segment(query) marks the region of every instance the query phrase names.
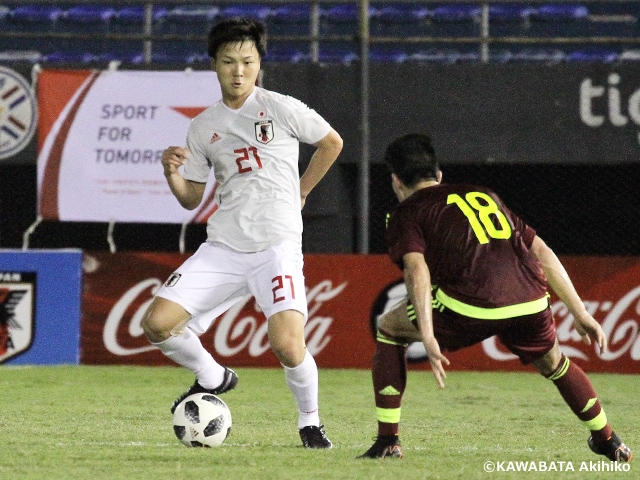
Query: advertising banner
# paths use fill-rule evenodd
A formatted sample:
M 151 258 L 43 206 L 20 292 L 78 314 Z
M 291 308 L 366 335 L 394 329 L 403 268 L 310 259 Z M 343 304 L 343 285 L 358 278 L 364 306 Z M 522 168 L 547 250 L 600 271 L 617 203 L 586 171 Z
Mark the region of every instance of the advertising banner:
M 321 368 L 369 368 L 374 350 L 373 330 L 379 315 L 405 294 L 401 273 L 384 255 L 305 255 L 305 266 L 309 319 L 305 331 L 308 348 Z M 174 364 L 147 342 L 140 326 L 143 314 L 157 289 L 188 256 L 177 254 L 145 253 L 93 253 L 86 254 L 81 337 L 81 364 L 121 364 L 170 365 Z M 599 372 L 640 373 L 640 258 L 564 257 L 564 262 L 588 309 L 602 325 L 610 344 L 609 351 L 599 356 L 596 346 L 583 344 L 572 325 L 573 319 L 562 303 L 552 297 L 559 341 L 564 352 L 588 371 Z M 266 320 L 252 298 L 248 297 L 215 320 L 210 330 L 201 337 L 203 344 L 221 363 L 232 366 L 279 366 L 277 359 L 270 351 L 266 332 Z M 531 371 L 531 367 L 524 367 L 494 337 L 463 351 L 447 354 L 452 363 L 448 370 L 514 370 Z M 417 343 L 409 346 L 408 356 L 413 368 L 427 368 L 422 345 Z
M 0 364 L 22 365 L 27 364 L 45 365 L 66 364 L 77 364 L 79 360 L 80 338 L 80 319 L 82 272 L 82 250 L 48 250 L 34 251 L 0 250 Z
M 188 256 L 177 254 L 139 253 L 87 253 L 82 329 L 81 364 L 126 364 L 169 365 L 174 364 L 145 339 L 140 325 L 143 314 L 157 289 Z M 383 287 L 397 278 L 399 272 L 384 255 L 361 257 L 353 255 L 320 256 L 306 255 L 305 260 L 305 272 L 309 310 L 309 319 L 305 329 L 307 345 L 319 364 L 326 367 L 347 368 L 367 368 L 374 350 L 369 323 L 369 310 Z M 215 320 L 210 330 L 201 337 L 203 343 L 222 363 L 238 366 L 280 366 L 279 362 L 268 346 L 266 319 L 252 297 L 248 297 Z
M 160 161 L 163 150 L 169 146 L 184 146 L 188 127 L 192 118 L 222 97 L 215 72 L 54 70 L 43 70 L 38 79 L 38 100 L 40 105 L 38 173 L 39 213 L 46 220 L 79 221 L 167 223 L 205 222 L 215 207 L 212 192 L 214 182 L 209 182 L 204 201 L 198 209 L 190 212 L 180 206 L 169 190 Z

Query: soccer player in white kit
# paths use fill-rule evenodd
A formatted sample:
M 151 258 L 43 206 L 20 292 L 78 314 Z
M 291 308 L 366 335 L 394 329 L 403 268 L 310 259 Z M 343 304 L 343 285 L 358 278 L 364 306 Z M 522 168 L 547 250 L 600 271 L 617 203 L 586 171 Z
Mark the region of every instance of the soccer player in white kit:
M 302 224 L 301 210 L 307 196 L 334 163 L 342 148 L 342 139 L 321 116 L 298 100 L 256 86 L 261 59 L 266 52 L 265 28 L 262 23 L 248 19 L 234 19 L 218 23 L 209 33 L 208 52 L 221 87 L 222 99 L 193 119 L 188 132 L 186 148 L 173 146 L 163 151 L 162 164 L 171 191 L 183 207 L 194 210 L 202 200 L 211 168 L 217 181 L 216 198 L 219 207 L 208 220 L 207 241 L 171 275 L 155 296 L 144 317 L 142 324 L 147 339 L 172 360 L 192 371 L 196 377 L 195 384 L 175 401 L 172 410 L 188 395 L 201 392 L 221 394 L 235 387 L 239 379 L 234 371 L 217 363 L 197 338 L 208 329 L 214 319 L 243 297 L 252 293 L 268 320 L 268 335 L 271 347 L 284 368 L 286 381 L 298 404 L 298 427 L 303 446 L 309 448 L 331 448 L 332 444 L 325 434 L 318 412 L 318 371 L 315 361 L 305 347 L 304 328 L 308 315 L 301 248 Z M 301 178 L 298 171 L 299 141 L 313 145 L 317 148 Z

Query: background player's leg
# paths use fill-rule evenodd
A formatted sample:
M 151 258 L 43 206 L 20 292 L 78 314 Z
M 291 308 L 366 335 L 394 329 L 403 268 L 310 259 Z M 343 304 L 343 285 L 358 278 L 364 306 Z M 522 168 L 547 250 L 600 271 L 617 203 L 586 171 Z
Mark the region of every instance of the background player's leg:
M 372 360 L 372 376 L 378 425 L 378 436 L 398 436 L 402 398 L 406 388 L 407 376 L 407 366 L 406 357 L 407 343 L 377 331 L 376 350 Z
M 582 369 L 562 354 L 557 341 L 551 351 L 533 363 L 541 374 L 553 382 L 567 404 L 575 414 L 591 432 L 590 445 L 594 444 L 596 449 L 600 446 L 604 446 L 611 442 L 614 434 L 592 384 Z M 631 454 L 627 447 L 617 439 L 624 449 L 622 461 L 627 461 L 631 458 Z M 616 452 L 618 445 L 610 453 L 615 456 L 619 456 Z M 601 453 L 607 455 L 610 459 L 620 460 L 620 458 L 613 458 L 607 453 Z
M 555 384 L 564 400 L 574 413 L 592 432 L 594 438 L 604 441 L 611 436 L 612 428 L 607 424 L 606 416 L 597 397 L 596 393 L 590 381 L 582 370 L 561 353 L 556 339 L 555 347 L 540 359 L 533 362 L 543 376 L 551 380 Z
M 403 454 L 399 438 L 399 423 L 401 415 L 401 404 L 407 381 L 407 369 L 406 352 L 409 340 L 420 341 L 420 337 L 415 326 L 411 323 L 407 313 L 407 300 L 405 299 L 380 317 L 376 339 L 376 351 L 372 360 L 372 377 L 374 392 L 378 430 L 378 434 L 375 442 L 370 449 L 357 458 L 383 458 L 387 457 L 402 458 Z

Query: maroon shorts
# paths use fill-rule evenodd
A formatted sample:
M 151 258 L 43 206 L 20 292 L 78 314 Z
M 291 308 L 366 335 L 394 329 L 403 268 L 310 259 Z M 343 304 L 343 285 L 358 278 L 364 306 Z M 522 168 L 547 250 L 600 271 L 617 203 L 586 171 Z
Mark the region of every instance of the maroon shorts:
M 482 320 L 463 316 L 445 308 L 442 312 L 434 308 L 433 313 L 434 332 L 442 351 L 454 351 L 477 344 L 490 337 L 496 335 L 500 340 L 513 354 L 517 355 L 523 364 L 528 364 L 544 355 L 554 346 L 556 338 L 555 322 L 550 307 L 539 313 L 502 320 Z

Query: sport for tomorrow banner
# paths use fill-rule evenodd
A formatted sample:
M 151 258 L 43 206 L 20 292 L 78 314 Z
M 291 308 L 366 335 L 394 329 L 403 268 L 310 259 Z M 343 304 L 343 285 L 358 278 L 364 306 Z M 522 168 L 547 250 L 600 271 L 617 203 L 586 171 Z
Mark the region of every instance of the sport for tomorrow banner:
M 370 368 L 374 348 L 373 330 L 380 314 L 398 301 L 406 293 L 400 272 L 385 255 L 305 255 L 305 271 L 309 317 L 305 330 L 307 346 L 321 368 Z M 121 364 L 170 365 L 174 364 L 147 342 L 141 328 L 142 317 L 155 292 L 188 256 L 174 253 L 117 253 L 86 252 L 81 330 L 81 364 Z M 573 327 L 573 319 L 562 302 L 551 296 L 559 341 L 563 352 L 589 372 L 640 373 L 640 259 L 631 257 L 562 257 L 563 262 L 585 302 L 586 307 L 601 324 L 609 342 L 609 350 L 600 355 L 595 345 L 585 345 Z M 278 361 L 269 348 L 266 319 L 252 297 L 248 296 L 214 321 L 211 328 L 201 337 L 203 344 L 222 363 L 230 366 L 279 367 Z M 525 367 L 493 337 L 478 345 L 447 355 L 451 362 L 450 370 L 514 370 L 535 371 L 530 367 Z M 424 349 L 419 342 L 409 346 L 408 356 L 415 368 L 429 368 L 424 359 Z
M 38 128 L 39 145 L 38 170 L 39 213 L 45 220 L 165 223 L 204 222 L 216 207 L 213 200 L 213 182 L 209 182 L 204 203 L 194 212 L 185 211 L 173 197 L 164 178 L 160 161 L 163 149 L 172 145 L 184 146 L 190 119 L 222 97 L 216 73 L 208 71 L 105 71 L 83 70 L 44 70 L 38 78 L 38 97 L 40 112 Z

